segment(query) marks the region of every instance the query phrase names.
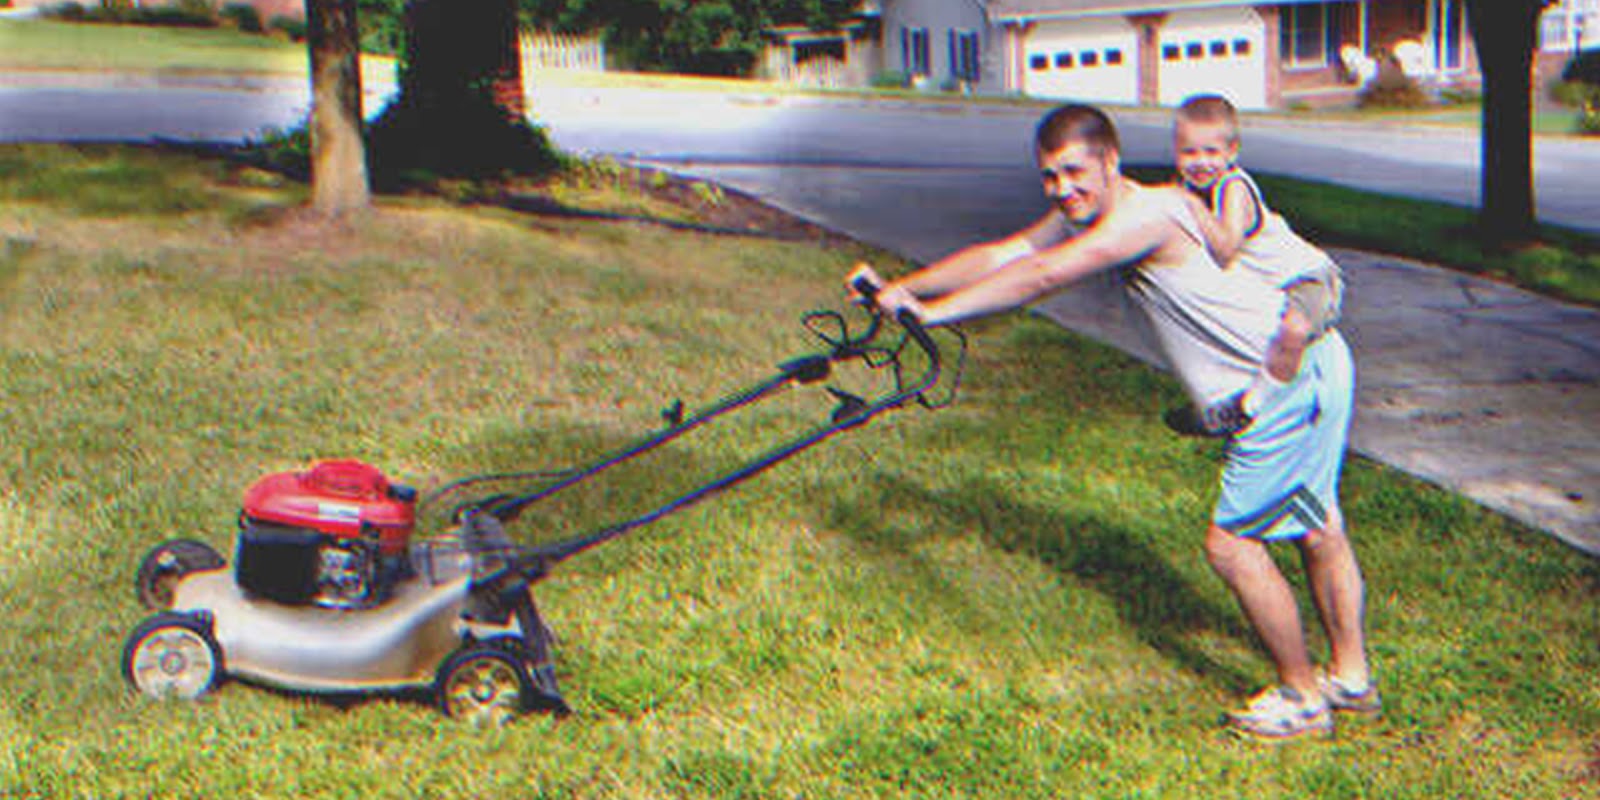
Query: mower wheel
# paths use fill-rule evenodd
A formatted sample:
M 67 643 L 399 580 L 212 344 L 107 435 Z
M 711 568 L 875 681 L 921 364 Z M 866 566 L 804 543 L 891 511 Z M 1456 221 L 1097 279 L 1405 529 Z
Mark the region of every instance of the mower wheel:
M 156 698 L 174 697 L 187 700 L 197 699 L 215 687 L 224 675 L 224 661 L 208 620 L 200 615 L 165 612 L 152 616 L 139 625 L 128 638 L 122 654 L 122 669 L 125 678 L 141 693 Z
M 504 648 L 485 643 L 465 646 L 449 657 L 439 671 L 436 683 L 436 691 L 441 708 L 446 715 L 480 725 L 497 725 L 509 722 L 529 709 L 534 690 L 533 682 L 522 658 Z
M 227 563 L 213 548 L 202 542 L 190 539 L 177 539 L 164 542 L 153 549 L 145 556 L 137 572 L 136 585 L 140 602 L 150 611 L 164 611 L 171 608 L 174 587 L 181 578 L 193 572 L 213 570 L 223 566 Z

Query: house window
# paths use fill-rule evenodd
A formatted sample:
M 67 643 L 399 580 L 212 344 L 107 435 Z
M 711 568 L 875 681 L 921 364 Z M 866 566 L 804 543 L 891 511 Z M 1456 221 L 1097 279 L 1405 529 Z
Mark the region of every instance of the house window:
M 1084 51 L 1079 54 L 1079 61 L 1082 66 L 1087 67 L 1093 67 L 1098 65 L 1098 53 L 1095 51 Z
M 1185 54 L 1188 59 L 1201 59 L 1204 55 L 1204 46 L 1200 43 L 1188 43 L 1185 49 Z
M 1285 66 L 1292 68 L 1319 68 L 1329 64 L 1329 3 L 1311 3 L 1280 6 L 1280 56 Z
M 981 72 L 978 33 L 950 30 L 947 39 L 952 77 L 970 83 L 978 83 Z
M 1074 63 L 1073 53 L 1068 52 L 1057 53 L 1055 57 L 1055 67 L 1065 69 L 1073 67 Z
M 1162 47 L 1162 59 L 1168 61 L 1175 61 L 1180 59 L 1180 49 L 1178 46 L 1169 44 Z
M 1213 57 L 1225 57 L 1228 53 L 1227 43 L 1222 41 L 1214 41 L 1209 44 L 1209 54 Z
M 911 29 L 901 28 L 902 57 L 902 69 L 906 74 L 916 76 L 926 76 L 930 74 L 929 37 L 927 28 Z
M 1433 0 L 1430 6 L 1430 13 L 1433 17 L 1433 43 L 1436 56 L 1436 68 L 1439 72 L 1460 70 L 1462 66 L 1462 46 L 1466 28 L 1464 0 Z
M 1251 51 L 1251 42 L 1247 39 L 1235 39 L 1232 44 L 1233 55 L 1240 56 L 1248 55 Z
M 1108 49 L 1105 54 L 1105 62 L 1109 65 L 1120 65 L 1123 61 L 1123 52 L 1119 49 Z
M 1043 71 L 1048 69 L 1049 61 L 1047 57 L 1043 55 L 1034 55 L 1030 57 L 1029 65 L 1031 70 L 1038 71 Z
M 1540 50 L 1565 52 L 1581 50 L 1586 47 L 1592 48 L 1600 38 L 1595 35 L 1600 29 L 1600 0 L 1563 0 L 1548 7 L 1541 16 Z

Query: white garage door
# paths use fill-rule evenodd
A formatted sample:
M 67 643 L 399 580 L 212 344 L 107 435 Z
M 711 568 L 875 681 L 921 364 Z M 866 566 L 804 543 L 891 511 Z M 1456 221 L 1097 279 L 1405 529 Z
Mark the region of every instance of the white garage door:
M 1263 109 L 1267 107 L 1265 25 L 1253 9 L 1240 7 L 1174 13 L 1161 27 L 1158 46 L 1159 80 L 1158 98 L 1162 105 L 1178 105 L 1184 98 L 1197 93 L 1212 93 L 1226 96 L 1240 109 Z
M 1137 68 L 1138 54 L 1135 30 L 1122 18 L 1108 18 L 1041 23 L 1031 31 L 1024 45 L 1024 93 L 1031 96 L 1090 102 L 1134 104 L 1138 101 Z

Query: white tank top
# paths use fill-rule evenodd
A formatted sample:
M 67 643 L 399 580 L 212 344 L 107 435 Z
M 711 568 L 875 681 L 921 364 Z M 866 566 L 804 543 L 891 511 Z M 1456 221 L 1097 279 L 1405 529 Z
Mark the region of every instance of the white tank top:
M 1135 190 L 1123 201 L 1153 203 L 1194 242 L 1189 257 L 1179 264 L 1155 266 L 1144 260 L 1124 266 L 1119 273 L 1128 298 L 1142 313 L 1131 316 L 1146 321 L 1145 331 L 1168 362 L 1196 406 L 1202 409 L 1246 388 L 1259 367 L 1284 309 L 1284 292 L 1243 269 L 1222 270 L 1210 255 L 1197 223 L 1177 189 L 1147 188 L 1133 184 Z

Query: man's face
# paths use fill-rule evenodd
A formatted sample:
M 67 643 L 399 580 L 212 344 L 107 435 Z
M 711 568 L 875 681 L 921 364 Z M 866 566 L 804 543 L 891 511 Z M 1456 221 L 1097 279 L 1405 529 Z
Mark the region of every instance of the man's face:
M 1101 152 L 1094 146 L 1084 141 L 1069 141 L 1058 149 L 1051 151 L 1038 150 L 1036 155 L 1045 194 L 1072 223 L 1084 225 L 1094 222 L 1105 210 L 1112 192 L 1120 177 L 1117 155 L 1114 151 Z
M 1207 190 L 1233 166 L 1238 153 L 1238 144 L 1231 126 L 1221 122 L 1211 123 L 1180 120 L 1175 126 L 1176 168 L 1183 179 L 1191 188 Z

